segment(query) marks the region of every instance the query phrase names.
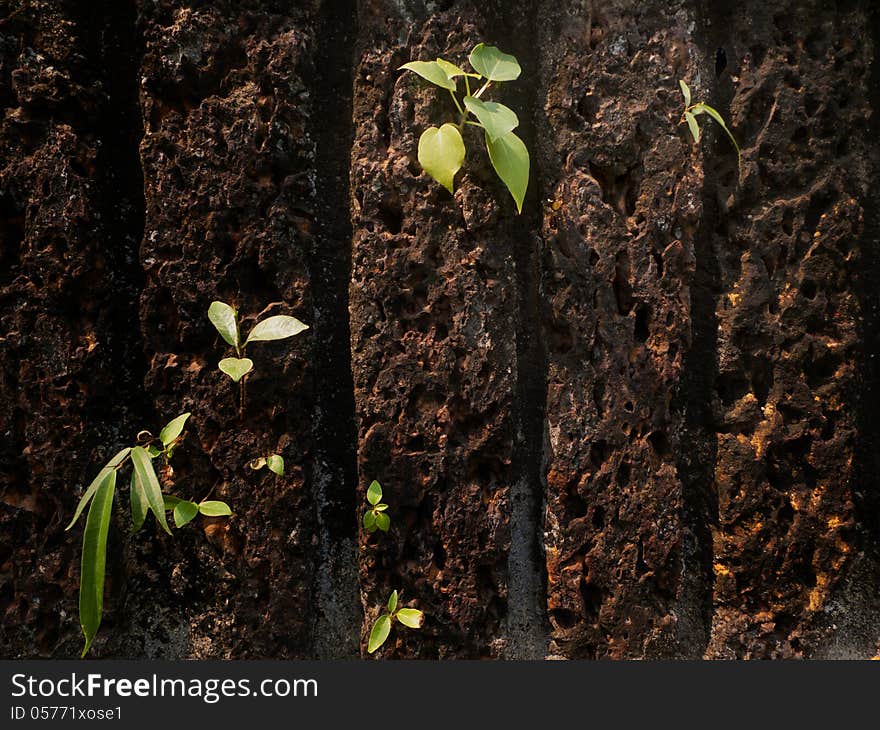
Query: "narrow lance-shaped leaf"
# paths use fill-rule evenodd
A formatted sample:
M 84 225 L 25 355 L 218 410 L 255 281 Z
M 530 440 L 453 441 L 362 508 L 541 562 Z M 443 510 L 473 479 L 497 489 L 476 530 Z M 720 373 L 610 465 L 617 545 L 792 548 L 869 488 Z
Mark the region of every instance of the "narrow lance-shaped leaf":
M 144 523 L 149 509 L 148 504 L 144 490 L 137 476 L 137 471 L 133 469 L 131 474 L 129 495 L 133 527 L 133 531 L 136 532 L 140 530 Z
M 102 483 L 109 471 L 114 471 L 124 460 L 129 454 L 131 449 L 127 447 L 118 452 L 99 472 L 95 478 L 90 484 L 77 505 L 74 515 L 71 521 L 64 530 L 70 530 L 77 520 Z
M 421 610 L 409 608 L 401 608 L 396 615 L 397 620 L 409 628 L 417 629 L 421 627 L 423 622 L 424 616 Z
M 253 369 L 254 364 L 252 360 L 248 358 L 224 358 L 218 364 L 218 368 L 232 379 L 236 384 L 243 377 Z
M 425 171 L 436 181 L 452 193 L 454 176 L 462 166 L 465 156 L 465 147 L 460 132 L 455 125 L 447 123 L 438 128 L 430 127 L 423 132 L 420 138 L 418 148 L 418 160 Z
M 266 460 L 266 465 L 268 466 L 269 470 L 279 476 L 284 476 L 284 460 L 280 455 L 272 454 Z
M 368 643 L 368 653 L 372 653 L 382 646 L 390 633 L 391 621 L 389 614 L 383 614 L 374 624 L 371 630 Z
M 734 146 L 739 156 L 741 152 L 738 144 L 732 133 L 727 126 L 722 117 L 715 109 L 708 105 L 702 102 L 694 105 L 692 111 L 695 115 L 704 112 L 713 118 L 722 128 L 724 130 Z
M 180 500 L 174 508 L 173 512 L 173 516 L 175 524 L 179 529 L 189 523 L 199 513 L 200 509 L 199 505 L 189 501 Z
M 369 485 L 366 497 L 368 502 L 372 505 L 376 505 L 382 499 L 382 489 L 380 483 L 375 480 Z
M 394 590 L 389 598 L 387 605 L 388 611 L 393 614 L 397 607 L 398 599 L 398 591 Z
M 475 115 L 485 129 L 486 133 L 493 141 L 513 130 L 520 124 L 516 113 L 504 105 L 496 102 L 486 102 L 471 96 L 464 97 L 464 103 L 468 111 Z
M 297 335 L 310 327 L 294 317 L 285 315 L 276 315 L 265 319 L 254 326 L 247 338 L 245 344 L 257 341 L 271 341 L 283 339 Z
M 526 146 L 513 132 L 510 132 L 494 141 L 486 134 L 486 142 L 492 164 L 497 173 L 509 190 L 516 203 L 518 212 L 521 213 L 522 206 L 529 180 L 529 155 Z
M 238 350 L 239 344 L 239 337 L 236 313 L 234 309 L 229 305 L 219 301 L 213 301 L 209 307 L 208 314 L 209 319 L 226 342 Z
M 85 639 L 85 644 L 81 657 L 86 655 L 93 641 L 101 622 L 102 615 L 106 560 L 106 547 L 116 483 L 116 470 L 106 472 L 96 491 L 87 516 L 82 549 L 79 602 L 79 617 Z
M 165 447 L 167 447 L 175 441 L 179 437 L 183 430 L 186 422 L 191 413 L 185 413 L 171 420 L 160 432 L 159 437 Z
M 198 506 L 200 512 L 204 515 L 210 517 L 230 516 L 232 512 L 229 506 L 224 502 L 217 500 L 202 501 Z
M 696 119 L 693 114 L 689 112 L 685 112 L 685 116 L 688 126 L 693 137 L 695 142 L 699 143 L 700 139 L 700 129 Z
M 501 52 L 498 48 L 480 43 L 474 48 L 469 56 L 469 61 L 472 67 L 483 76 L 492 81 L 509 81 L 517 79 L 521 72 L 521 68 L 517 60 L 514 56 Z
M 138 446 L 132 449 L 131 456 L 133 467 L 137 473 L 137 477 L 142 485 L 150 508 L 163 530 L 170 534 L 171 532 L 168 526 L 165 514 L 164 498 L 150 457 L 142 447 Z
M 413 61 L 402 65 L 398 70 L 408 70 L 417 74 L 431 83 L 454 92 L 456 88 L 456 84 L 449 76 L 444 67 L 433 61 Z
M 688 85 L 682 80 L 679 80 L 679 84 L 684 98 L 685 107 L 689 107 L 691 104 L 691 92 Z

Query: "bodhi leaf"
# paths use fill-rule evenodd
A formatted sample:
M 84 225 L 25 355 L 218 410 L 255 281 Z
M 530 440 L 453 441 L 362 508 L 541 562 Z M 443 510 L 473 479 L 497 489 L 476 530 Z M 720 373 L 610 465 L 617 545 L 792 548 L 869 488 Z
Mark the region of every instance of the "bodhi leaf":
M 478 74 L 469 74 L 464 71 L 457 65 L 440 58 L 436 59 L 436 63 L 446 74 L 449 79 L 453 79 L 458 76 L 462 76 L 479 77 Z
M 230 516 L 232 512 L 229 506 L 224 502 L 216 500 L 202 501 L 198 506 L 198 510 L 204 515 L 210 517 L 215 517 Z
M 418 148 L 418 159 L 423 169 L 436 181 L 452 194 L 454 176 L 462 166 L 465 156 L 465 147 L 460 132 L 455 125 L 447 123 L 438 128 L 430 127 L 423 132 L 420 138 Z
M 224 358 L 218 364 L 218 368 L 232 379 L 236 384 L 243 377 L 253 369 L 253 361 L 248 358 Z
M 171 421 L 160 431 L 159 438 L 165 447 L 169 446 L 179 437 L 183 430 L 186 422 L 191 413 L 184 413 Z
M 139 531 L 142 527 L 145 521 L 148 511 L 148 505 L 145 492 L 137 477 L 137 472 L 132 470 L 129 493 L 133 530 L 135 532 Z
M 369 532 L 373 532 L 377 529 L 376 526 L 376 518 L 375 514 L 371 511 L 364 512 L 363 521 L 363 525 L 365 529 Z
M 687 84 L 683 80 L 679 80 L 680 87 L 684 98 L 685 107 L 689 107 L 691 104 L 691 92 Z
M 146 451 L 140 446 L 135 446 L 131 452 L 131 456 L 133 467 L 137 474 L 137 478 L 143 487 L 149 507 L 165 532 L 171 534 L 165 515 L 164 498 L 154 469 L 150 458 Z
M 391 624 L 391 620 L 389 614 L 383 614 L 374 624 L 371 630 L 368 643 L 368 653 L 374 653 L 386 640 L 390 632 Z
M 382 499 L 382 491 L 381 486 L 378 481 L 374 480 L 368 487 L 366 498 L 371 505 L 376 505 Z
M 700 129 L 696 119 L 694 115 L 689 112 L 685 112 L 685 116 L 688 126 L 693 137 L 695 142 L 699 143 L 700 139 Z
M 389 515 L 384 512 L 378 512 L 375 516 L 376 526 L 384 532 L 388 532 L 390 525 L 390 519 Z
M 401 608 L 396 614 L 396 619 L 409 628 L 417 629 L 421 628 L 423 622 L 424 616 L 423 612 L 419 610 L 410 608 Z
M 498 175 L 508 188 L 516 203 L 518 211 L 520 214 L 529 179 L 529 155 L 525 144 L 511 131 L 496 140 L 492 140 L 486 133 L 486 142 L 491 162 Z
M 514 56 L 501 52 L 498 48 L 480 43 L 474 48 L 469 56 L 469 62 L 476 71 L 491 81 L 511 81 L 517 79 L 521 72 L 521 68 L 517 60 Z
M 296 335 L 310 327 L 294 317 L 285 315 L 276 315 L 265 319 L 254 326 L 247 338 L 245 344 L 257 341 L 271 341 L 284 339 Z
M 239 337 L 236 313 L 234 309 L 229 305 L 219 301 L 213 301 L 209 307 L 208 314 L 208 318 L 215 327 L 223 339 L 229 344 L 238 350 L 239 344 Z
M 387 607 L 389 613 L 393 614 L 397 607 L 398 599 L 398 591 L 394 590 L 388 600 Z
M 84 493 L 78 504 L 73 517 L 71 521 L 65 529 L 68 530 L 75 524 L 82 512 L 94 495 L 102 483 L 108 471 L 114 471 L 124 460 L 130 454 L 131 448 L 127 447 L 118 452 L 100 471 Z
M 270 471 L 279 476 L 284 476 L 284 460 L 280 455 L 272 454 L 266 459 L 266 463 Z
M 475 97 L 468 96 L 464 98 L 464 103 L 468 111 L 475 115 L 483 126 L 487 134 L 493 141 L 513 130 L 520 124 L 515 112 L 502 104 L 494 102 L 484 102 Z
M 89 649 L 100 625 L 102 617 L 106 559 L 106 547 L 116 483 L 116 470 L 111 470 L 106 472 L 98 486 L 87 516 L 82 548 L 79 603 L 79 617 L 86 643 L 80 656 L 85 657 Z
M 456 91 L 456 84 L 449 76 L 445 68 L 435 61 L 413 61 L 403 65 L 397 70 L 408 70 L 413 72 L 430 82 L 440 87 L 452 91 Z
M 199 505 L 189 501 L 182 500 L 174 507 L 173 514 L 175 525 L 179 528 L 184 526 L 194 519 L 200 510 Z

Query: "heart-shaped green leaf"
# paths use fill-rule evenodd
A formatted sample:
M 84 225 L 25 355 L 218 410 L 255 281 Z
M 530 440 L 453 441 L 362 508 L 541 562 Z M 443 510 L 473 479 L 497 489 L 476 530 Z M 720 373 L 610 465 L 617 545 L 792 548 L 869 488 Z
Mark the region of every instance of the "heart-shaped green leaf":
M 219 301 L 213 301 L 209 307 L 208 314 L 208 318 L 215 327 L 223 339 L 237 350 L 239 345 L 239 337 L 236 312 L 231 306 Z
M 193 520 L 200 510 L 199 505 L 189 501 L 179 501 L 173 511 L 173 516 L 175 524 L 179 529 Z
M 141 529 L 145 521 L 148 511 L 148 504 L 144 490 L 137 477 L 137 472 L 132 470 L 129 495 L 133 527 L 134 533 Z
M 198 506 L 199 511 L 205 516 L 214 517 L 228 516 L 232 514 L 230 507 L 224 502 L 216 500 L 202 501 Z
M 151 460 L 146 450 L 139 446 L 131 449 L 131 458 L 133 467 L 137 474 L 137 478 L 142 486 L 149 506 L 157 521 L 166 533 L 172 534 L 168 526 L 165 514 L 164 498 Z
M 509 81 L 517 79 L 521 72 L 520 65 L 514 56 L 501 52 L 498 48 L 480 43 L 474 48 L 469 56 L 470 65 L 484 77 L 492 81 Z
M 513 132 L 509 132 L 494 141 L 486 134 L 486 142 L 492 164 L 497 173 L 509 190 L 517 205 L 517 209 L 520 214 L 529 179 L 529 154 L 525 145 Z
M 225 358 L 218 363 L 218 368 L 232 379 L 236 384 L 243 377 L 252 370 L 254 365 L 252 360 L 248 358 Z
M 454 176 L 461 167 L 465 157 L 465 147 L 460 133 L 457 127 L 448 123 L 438 128 L 430 127 L 423 132 L 420 138 L 418 148 L 418 159 L 423 169 L 435 180 L 452 194 Z
M 284 460 L 280 455 L 274 454 L 267 457 L 266 464 L 271 471 L 279 476 L 284 476 Z
M 474 74 L 468 74 L 455 64 L 449 62 L 444 59 L 439 58 L 436 59 L 436 63 L 446 74 L 449 79 L 453 79 L 458 76 L 463 76 L 467 75 L 473 77 L 477 76 Z
M 167 447 L 175 441 L 179 437 L 183 430 L 186 422 L 191 413 L 185 413 L 171 420 L 160 432 L 159 437 L 165 447 Z
M 374 624 L 371 630 L 368 643 L 368 653 L 374 653 L 386 640 L 390 632 L 391 624 L 391 620 L 389 614 L 383 614 Z
M 367 491 L 366 498 L 371 505 L 375 505 L 382 499 L 382 488 L 378 481 L 374 480 L 369 486 Z
M 485 102 L 475 97 L 468 96 L 464 98 L 464 103 L 469 112 L 475 115 L 484 128 L 486 133 L 493 141 L 513 130 L 520 124 L 518 118 L 514 111 L 502 104 L 494 102 Z
M 106 558 L 106 547 L 116 483 L 116 470 L 112 469 L 105 472 L 94 494 L 94 498 L 88 511 L 82 545 L 79 603 L 79 617 L 85 640 L 82 657 L 86 656 L 99 627 L 102 619 Z
M 268 318 L 255 325 L 248 336 L 245 344 L 257 341 L 271 341 L 283 339 L 296 335 L 310 327 L 292 316 L 282 315 L 277 315 Z
M 75 524 L 82 512 L 103 482 L 108 472 L 113 471 L 120 465 L 129 454 L 131 449 L 127 447 L 118 452 L 99 472 L 79 501 L 72 520 L 64 530 L 69 530 Z
M 448 76 L 446 69 L 437 62 L 431 61 L 413 61 L 403 65 L 397 70 L 407 70 L 412 71 L 433 84 L 452 91 L 456 90 L 456 83 Z
M 691 92 L 688 85 L 682 80 L 679 80 L 680 87 L 684 98 L 685 107 L 689 107 L 691 104 Z
M 685 112 L 685 117 L 690 131 L 695 141 L 695 142 L 699 143 L 700 139 L 700 129 L 697 121 L 694 115 L 690 112 Z
M 410 628 L 419 629 L 422 625 L 424 617 L 423 612 L 419 610 L 410 608 L 401 608 L 396 615 L 397 620 L 401 623 Z

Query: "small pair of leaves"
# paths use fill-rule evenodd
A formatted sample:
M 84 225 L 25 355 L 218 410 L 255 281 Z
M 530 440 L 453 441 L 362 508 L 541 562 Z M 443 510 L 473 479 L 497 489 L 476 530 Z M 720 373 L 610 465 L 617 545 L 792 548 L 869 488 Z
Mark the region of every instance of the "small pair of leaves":
M 81 656 L 85 657 L 93 641 L 102 620 L 106 559 L 106 548 L 117 476 L 115 468 L 108 470 L 102 470 L 99 475 L 100 480 L 95 489 L 86 520 L 81 557 L 81 566 L 79 600 L 79 615 L 85 643 Z
M 382 614 L 374 624 L 371 630 L 368 642 L 368 653 L 372 654 L 382 646 L 389 636 L 392 624 L 395 619 L 409 628 L 417 629 L 421 627 L 424 619 L 424 614 L 420 610 L 411 608 L 398 608 L 399 597 L 396 589 L 391 595 L 387 603 L 387 612 Z
M 175 524 L 179 529 L 192 521 L 199 512 L 204 516 L 213 517 L 228 516 L 232 514 L 230 507 L 224 502 L 216 500 L 207 500 L 197 503 L 180 499 L 171 495 L 164 495 L 164 509 L 172 511 Z
M 272 454 L 266 457 L 259 457 L 253 460 L 249 464 L 250 468 L 256 471 L 263 468 L 264 466 L 277 475 L 282 477 L 284 474 L 284 458 L 277 454 Z
M 238 351 L 251 342 L 280 340 L 296 335 L 309 327 L 294 317 L 286 315 L 277 315 L 269 317 L 259 322 L 252 328 L 245 341 L 241 344 L 238 323 L 237 311 L 228 304 L 218 301 L 213 301 L 209 307 L 208 314 L 209 319 L 224 340 Z
M 696 117 L 697 116 L 704 113 L 711 117 L 724 131 L 732 143 L 737 152 L 739 161 L 741 158 L 741 150 L 731 131 L 727 126 L 719 112 L 704 102 L 699 102 L 692 105 L 692 96 L 690 88 L 683 80 L 679 80 L 680 89 L 681 89 L 685 104 L 684 118 L 689 128 L 690 132 L 696 143 L 700 143 L 701 133 Z
M 378 529 L 386 533 L 390 528 L 390 517 L 386 512 L 389 506 L 381 502 L 382 494 L 381 486 L 378 481 L 374 480 L 368 488 L 366 497 L 367 501 L 372 507 L 364 513 L 363 520 L 363 525 L 366 530 L 371 533 Z

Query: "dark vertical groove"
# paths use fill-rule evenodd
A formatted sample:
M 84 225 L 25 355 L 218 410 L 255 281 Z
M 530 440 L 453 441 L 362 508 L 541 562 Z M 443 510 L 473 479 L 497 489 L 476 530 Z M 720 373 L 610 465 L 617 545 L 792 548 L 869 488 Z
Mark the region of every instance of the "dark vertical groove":
M 145 281 L 140 261 L 140 247 L 144 232 L 145 216 L 144 186 L 139 147 L 143 132 L 138 83 L 142 53 L 142 41 L 137 28 L 137 13 L 135 0 L 101 0 L 80 5 L 79 18 L 85 31 L 87 53 L 105 93 L 96 121 L 95 134 L 100 144 L 96 162 L 100 215 L 103 237 L 102 246 L 115 292 L 113 311 L 108 314 L 112 336 L 107 343 L 108 355 L 118 369 L 114 391 L 107 394 L 103 404 L 108 412 L 100 414 L 126 430 L 151 427 L 153 410 L 146 395 L 144 380 L 147 369 L 140 326 L 139 300 Z
M 317 28 L 316 83 L 313 94 L 312 132 L 316 148 L 316 227 L 315 246 L 309 257 L 309 274 L 313 295 L 314 309 L 312 365 L 314 370 L 316 396 L 313 431 L 315 447 L 314 484 L 320 545 L 317 596 L 317 615 L 312 649 L 318 658 L 357 657 L 361 622 L 357 575 L 356 447 L 357 441 L 349 330 L 348 286 L 350 277 L 352 236 L 349 175 L 352 138 L 353 47 L 357 32 L 356 6 L 354 0 L 325 0 L 321 5 Z
M 540 294 L 540 264 L 539 253 L 542 225 L 543 180 L 537 152 L 536 118 L 543 108 L 539 102 L 540 58 L 534 35 L 537 19 L 537 4 L 500 10 L 501 22 L 496 24 L 505 31 L 501 49 L 517 56 L 523 70 L 520 79 L 505 86 L 503 96 L 519 114 L 520 125 L 517 131 L 529 150 L 531 158 L 530 182 L 521 216 L 507 223 L 513 245 L 517 297 L 517 367 L 514 448 L 511 468 L 515 480 L 510 489 L 511 544 L 508 560 L 508 593 L 505 659 L 544 659 L 548 645 L 548 626 L 546 614 L 546 564 L 543 547 L 543 517 L 546 499 L 546 396 L 548 363 L 542 330 L 542 300 Z

